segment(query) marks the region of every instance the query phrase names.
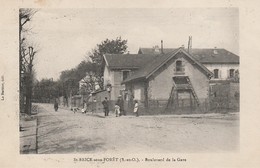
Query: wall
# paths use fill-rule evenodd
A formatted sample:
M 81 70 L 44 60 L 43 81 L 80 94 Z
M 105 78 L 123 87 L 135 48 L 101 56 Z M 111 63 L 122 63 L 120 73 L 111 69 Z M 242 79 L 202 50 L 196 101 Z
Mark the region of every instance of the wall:
M 168 100 L 170 95 L 173 84 L 173 77 L 176 76 L 174 71 L 175 67 L 175 63 L 178 59 L 182 59 L 185 70 L 185 76 L 189 76 L 194 89 L 199 99 L 204 99 L 208 97 L 208 93 L 209 85 L 207 76 L 198 69 L 197 66 L 191 64 L 186 58 L 183 53 L 178 53 L 173 59 L 168 62 L 168 65 L 166 65 L 159 70 L 154 76 L 149 79 L 148 95 L 149 99 L 156 100 Z
M 210 105 L 211 111 L 220 112 L 227 112 L 232 111 L 239 112 L 240 100 L 239 101 L 240 98 L 239 83 L 231 82 L 227 82 L 225 83 L 217 83 L 213 85 L 211 85 L 211 87 L 210 92 L 211 90 L 210 99 Z
M 121 84 L 122 80 L 120 82 L 121 75 L 123 74 L 119 73 L 122 71 L 111 70 L 106 66 L 108 65 L 105 65 L 104 74 L 104 88 L 106 88 L 106 86 L 109 82 L 110 83 L 112 87 L 110 98 L 112 100 L 116 100 L 120 93 L 120 91 L 122 88 Z
M 111 74 L 112 74 L 112 80 L 113 82 L 111 83 L 112 85 L 111 100 L 117 100 L 118 96 L 121 94 L 120 91 L 120 90 L 124 90 L 124 86 L 121 85 L 122 79 L 123 78 L 122 75 L 122 71 L 120 70 L 113 70 Z
M 102 103 L 103 100 L 104 102 L 106 96 L 109 100 L 109 93 L 106 91 L 100 91 L 102 92 L 98 92 L 91 95 L 93 96 L 89 99 L 90 104 L 89 107 L 91 111 L 96 112 L 102 112 L 104 111 Z M 112 105 L 109 105 L 110 110 L 111 109 L 113 108 Z M 94 101 L 95 99 L 96 101 L 96 102 Z
M 224 80 L 229 78 L 229 71 L 230 69 L 239 70 L 239 64 L 204 64 L 204 66 L 208 68 L 212 73 L 214 69 L 219 69 L 219 80 L 222 80 L 220 79 Z M 213 77 L 212 79 L 214 79 Z
M 108 65 L 105 65 L 103 77 L 104 77 L 104 89 L 109 82 L 111 85 L 112 79 L 111 72 L 107 66 Z
M 200 68 L 197 66 L 193 65 L 189 63 L 187 63 L 185 68 L 185 72 L 189 77 L 195 91 L 199 99 L 207 99 L 209 96 L 209 80 L 207 76 L 203 73 L 202 73 Z
M 145 99 L 144 92 L 144 82 L 136 82 L 133 86 L 133 95 L 135 100 L 142 101 L 142 103 Z
M 123 92 L 125 89 L 125 85 L 123 85 L 121 84 L 123 80 L 123 70 L 110 70 L 109 72 L 109 76 L 111 77 L 105 79 L 110 79 L 111 83 L 110 84 L 112 85 L 111 96 L 111 100 L 117 100 L 118 96 L 121 95 L 123 96 Z M 129 69 L 125 69 L 128 70 L 129 72 Z M 131 75 L 131 72 L 130 73 Z

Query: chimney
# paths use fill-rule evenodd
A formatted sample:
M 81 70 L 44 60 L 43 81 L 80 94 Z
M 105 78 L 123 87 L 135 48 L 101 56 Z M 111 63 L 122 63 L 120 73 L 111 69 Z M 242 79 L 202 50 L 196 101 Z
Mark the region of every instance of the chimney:
M 160 49 L 158 45 L 157 45 L 153 47 L 155 53 L 160 53 Z
M 164 53 L 163 48 L 163 40 L 161 40 L 161 53 L 163 54 Z
M 217 48 L 217 47 L 214 47 L 213 53 L 216 55 L 217 53 L 218 55 Z
M 192 36 L 189 36 L 188 45 L 188 53 L 191 53 L 192 45 Z

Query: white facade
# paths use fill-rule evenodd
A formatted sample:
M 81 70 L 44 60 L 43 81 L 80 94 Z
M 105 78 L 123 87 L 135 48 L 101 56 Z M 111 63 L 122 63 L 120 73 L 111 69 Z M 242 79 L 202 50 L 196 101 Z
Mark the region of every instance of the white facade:
M 123 73 L 126 71 L 130 71 L 128 70 L 110 70 L 105 64 L 104 75 L 104 86 L 105 90 L 107 86 L 109 83 L 111 86 L 111 93 L 110 91 L 111 96 L 111 100 L 117 100 L 118 96 L 123 94 L 123 93 L 125 89 L 125 85 L 122 85 L 121 83 L 123 80 Z
M 232 70 L 234 74 L 236 70 L 239 70 L 239 64 L 203 64 L 204 66 L 214 74 L 214 78 L 213 76 L 212 79 L 217 80 L 223 80 L 230 79 L 232 76 Z
M 113 80 L 112 79 L 113 75 L 111 75 L 111 72 L 108 68 L 106 64 L 104 70 L 104 76 L 103 74 L 104 80 L 104 88 L 108 85 L 106 84 L 111 84 L 112 85 L 111 81 L 112 83 Z

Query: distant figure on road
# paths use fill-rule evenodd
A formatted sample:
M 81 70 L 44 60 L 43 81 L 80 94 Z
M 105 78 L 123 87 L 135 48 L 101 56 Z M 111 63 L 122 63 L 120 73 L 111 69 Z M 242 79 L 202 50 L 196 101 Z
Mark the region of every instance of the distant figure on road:
M 134 112 L 136 115 L 136 117 L 139 117 L 138 106 L 138 101 L 137 100 L 133 101 L 135 102 L 134 107 Z
M 58 102 L 55 98 L 54 107 L 55 111 L 59 110 L 58 109 Z
M 85 113 L 86 115 L 87 109 L 87 104 L 85 100 L 83 102 L 83 106 L 82 113 Z
M 105 99 L 102 103 L 104 108 L 105 116 L 108 116 L 109 114 L 109 107 L 107 97 L 105 97 Z
M 118 99 L 116 104 L 120 107 L 120 112 L 119 116 L 124 115 L 126 115 L 124 109 L 124 101 L 121 95 L 119 95 Z

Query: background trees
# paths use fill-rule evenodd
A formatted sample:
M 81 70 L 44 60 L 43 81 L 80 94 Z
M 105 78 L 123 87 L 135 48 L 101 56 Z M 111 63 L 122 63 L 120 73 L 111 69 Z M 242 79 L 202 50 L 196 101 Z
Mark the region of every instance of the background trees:
M 56 98 L 63 95 L 65 99 L 68 103 L 68 98 L 76 94 L 87 95 L 94 91 L 103 89 L 103 71 L 102 67 L 104 66 L 103 55 L 106 54 L 122 54 L 126 52 L 127 48 L 127 40 L 122 40 L 121 37 L 117 37 L 115 40 L 111 40 L 107 39 L 103 41 L 94 48 L 90 54 L 88 52 L 87 59 L 82 61 L 74 68 L 67 70 L 62 71 L 60 76 L 58 80 L 54 81 L 51 79 L 44 79 L 35 83 L 34 87 L 33 96 L 34 100 L 38 102 L 50 102 L 52 98 Z

